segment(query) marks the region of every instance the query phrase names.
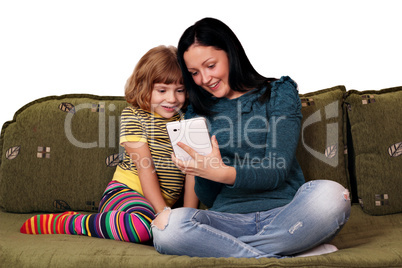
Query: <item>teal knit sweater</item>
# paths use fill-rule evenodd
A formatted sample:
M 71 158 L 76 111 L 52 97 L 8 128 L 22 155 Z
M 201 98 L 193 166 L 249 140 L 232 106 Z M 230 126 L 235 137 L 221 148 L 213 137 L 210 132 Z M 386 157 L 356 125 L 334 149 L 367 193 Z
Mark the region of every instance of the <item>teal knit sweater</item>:
M 260 103 L 257 99 L 261 96 L 265 89 L 258 92 L 253 90 L 235 99 L 221 98 L 211 109 L 216 113 L 212 116 L 206 117 L 211 135 L 216 135 L 223 160 L 225 164 L 235 167 L 236 171 L 236 177 L 234 185 L 227 185 L 196 177 L 195 191 L 200 201 L 214 211 L 237 213 L 247 213 L 268 210 L 288 204 L 293 198 L 297 190 L 304 182 L 304 177 L 300 167 L 295 157 L 296 148 L 298 143 L 301 124 L 301 104 L 298 94 L 296 83 L 289 77 L 284 77 L 272 83 L 270 100 L 265 103 Z M 186 114 L 186 118 L 197 117 L 190 105 Z

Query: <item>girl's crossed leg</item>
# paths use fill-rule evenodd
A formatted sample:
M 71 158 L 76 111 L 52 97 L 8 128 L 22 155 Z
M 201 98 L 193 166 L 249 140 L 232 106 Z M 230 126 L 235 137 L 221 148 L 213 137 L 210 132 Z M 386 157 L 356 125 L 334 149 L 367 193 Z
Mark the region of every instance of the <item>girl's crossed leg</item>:
M 150 203 L 139 193 L 118 182 L 112 181 L 109 184 L 104 193 L 99 206 L 99 213 L 93 214 L 80 214 L 73 212 L 67 212 L 59 214 L 47 214 L 34 216 L 26 221 L 21 228 L 21 233 L 34 234 L 76 234 L 109 239 L 139 243 L 148 241 L 152 238 L 151 231 L 151 222 L 154 218 L 154 211 Z

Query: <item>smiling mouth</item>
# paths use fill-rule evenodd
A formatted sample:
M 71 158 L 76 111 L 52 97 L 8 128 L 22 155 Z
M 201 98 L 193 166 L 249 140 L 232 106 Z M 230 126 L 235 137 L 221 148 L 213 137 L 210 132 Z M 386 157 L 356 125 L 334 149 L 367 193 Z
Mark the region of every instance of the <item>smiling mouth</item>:
M 163 108 L 168 111 L 176 111 L 177 110 L 177 106 L 166 106 L 162 105 Z
M 209 87 L 212 91 L 213 90 L 217 89 L 220 82 L 219 80 L 218 82 L 217 82 L 213 84 L 208 86 L 208 89 Z

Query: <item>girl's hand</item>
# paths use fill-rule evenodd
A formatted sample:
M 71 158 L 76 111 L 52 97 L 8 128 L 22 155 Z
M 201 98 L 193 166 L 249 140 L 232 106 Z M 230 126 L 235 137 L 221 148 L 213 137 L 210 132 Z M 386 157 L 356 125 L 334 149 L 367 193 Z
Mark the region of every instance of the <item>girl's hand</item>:
M 234 184 L 236 176 L 236 171 L 234 167 L 227 166 L 223 161 L 220 152 L 218 143 L 216 138 L 214 134 L 211 139 L 212 143 L 212 152 L 205 156 L 199 154 L 193 149 L 187 145 L 180 142 L 177 144 L 193 158 L 188 161 L 183 161 L 176 158 L 172 153 L 172 160 L 175 165 L 184 173 L 188 175 L 197 176 L 214 181 L 230 185 Z

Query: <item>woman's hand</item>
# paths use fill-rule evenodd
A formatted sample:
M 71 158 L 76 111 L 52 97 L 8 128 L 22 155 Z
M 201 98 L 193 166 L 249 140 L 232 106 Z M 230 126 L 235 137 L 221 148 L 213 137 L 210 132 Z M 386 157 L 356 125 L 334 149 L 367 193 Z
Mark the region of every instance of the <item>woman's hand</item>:
M 234 167 L 227 166 L 223 161 L 220 152 L 218 143 L 216 138 L 214 134 L 211 139 L 212 143 L 212 152 L 205 156 L 199 154 L 193 149 L 187 145 L 180 142 L 177 144 L 193 158 L 188 161 L 183 161 L 176 158 L 172 153 L 172 160 L 177 167 L 184 173 L 188 175 L 196 176 L 204 178 L 210 180 L 230 185 L 234 184 L 236 176 L 236 171 Z

